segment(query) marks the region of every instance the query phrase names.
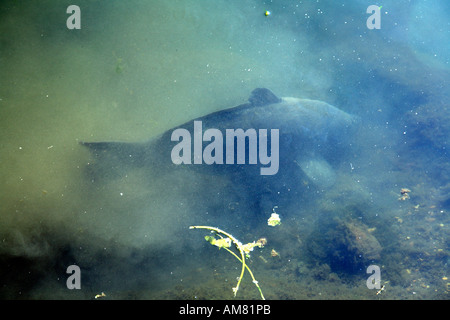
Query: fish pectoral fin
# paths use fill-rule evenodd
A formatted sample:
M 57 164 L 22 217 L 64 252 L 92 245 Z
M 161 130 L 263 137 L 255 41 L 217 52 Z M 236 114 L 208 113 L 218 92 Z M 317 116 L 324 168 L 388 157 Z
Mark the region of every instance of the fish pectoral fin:
M 311 158 L 298 160 L 296 162 L 302 170 L 306 176 L 310 179 L 313 184 L 320 188 L 330 188 L 335 184 L 336 180 L 336 174 L 334 170 L 328 162 L 324 159 L 320 157 Z

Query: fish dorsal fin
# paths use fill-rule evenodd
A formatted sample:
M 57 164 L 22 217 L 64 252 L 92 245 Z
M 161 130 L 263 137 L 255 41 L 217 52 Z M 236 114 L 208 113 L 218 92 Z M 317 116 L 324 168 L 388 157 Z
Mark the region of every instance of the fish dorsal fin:
M 252 106 L 263 106 L 267 105 L 281 102 L 281 99 L 279 98 L 273 93 L 268 89 L 264 88 L 257 88 L 252 91 L 250 96 L 248 100 Z

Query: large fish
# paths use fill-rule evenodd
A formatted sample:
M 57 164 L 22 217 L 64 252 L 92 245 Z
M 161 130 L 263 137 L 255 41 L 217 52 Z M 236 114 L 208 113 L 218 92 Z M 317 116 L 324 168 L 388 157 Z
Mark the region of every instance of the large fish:
M 258 88 L 253 91 L 247 103 L 231 108 L 215 112 L 187 122 L 145 142 L 137 143 L 115 142 L 81 142 L 90 149 L 95 157 L 95 164 L 105 170 L 123 170 L 130 166 L 147 167 L 152 174 L 158 174 L 182 168 L 202 171 L 206 173 L 229 175 L 236 184 L 245 185 L 257 199 L 262 190 L 280 194 L 280 188 L 294 188 L 301 183 L 301 179 L 307 179 L 319 188 L 328 188 L 334 184 L 335 176 L 333 166 L 341 161 L 351 143 L 352 133 L 358 118 L 327 103 L 320 101 L 287 97 L 279 98 L 268 89 Z

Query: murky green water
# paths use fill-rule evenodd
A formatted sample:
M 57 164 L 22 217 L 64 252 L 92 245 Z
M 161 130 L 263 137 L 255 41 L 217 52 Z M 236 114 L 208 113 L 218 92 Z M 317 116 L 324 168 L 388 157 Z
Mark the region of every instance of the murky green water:
M 68 1 L 5 1 L 0 8 L 0 277 L 0 296 L 5 299 L 91 298 L 102 292 L 114 299 L 232 299 L 232 288 L 240 271 L 239 260 L 203 240 L 207 232 L 188 230 L 189 225 L 210 223 L 225 228 L 244 243 L 267 237 L 267 247 L 255 249 L 248 262 L 267 299 L 448 299 L 449 164 L 448 160 L 449 76 L 448 6 L 437 3 L 433 9 L 407 2 L 383 6 L 381 30 L 367 30 L 366 2 L 302 1 L 263 2 L 197 1 L 77 1 L 81 11 L 81 30 L 69 30 L 66 26 Z M 306 193 L 290 195 L 290 202 L 277 209 L 283 224 L 271 229 L 265 222 L 274 208 L 255 213 L 249 197 L 225 175 L 213 175 L 185 170 L 160 175 L 148 168 L 135 168 L 119 176 L 107 166 L 98 176 L 86 169 L 95 161 L 80 141 L 144 141 L 188 120 L 246 102 L 252 89 L 259 87 L 269 88 L 280 97 L 288 96 L 323 100 L 361 118 L 364 126 L 353 138 L 353 152 L 335 166 L 338 184 L 329 190 L 310 189 L 311 181 L 298 181 Z M 380 265 L 384 290 L 378 295 L 366 286 L 368 264 Z M 81 267 L 82 290 L 68 290 L 66 267 L 75 264 Z M 259 294 L 246 273 L 237 298 L 259 299 Z M 434 22 L 441 30 L 423 42 L 425 32 Z M 411 188 L 410 198 L 401 201 L 401 188 Z M 370 257 L 360 262 L 357 257 L 360 252 Z M 331 243 L 344 246 L 324 249 Z M 273 257 L 272 248 L 280 254 Z

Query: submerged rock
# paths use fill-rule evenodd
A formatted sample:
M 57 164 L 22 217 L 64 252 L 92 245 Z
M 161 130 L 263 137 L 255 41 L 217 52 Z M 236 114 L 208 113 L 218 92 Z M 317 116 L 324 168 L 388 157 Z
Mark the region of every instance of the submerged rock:
M 344 222 L 341 226 L 344 235 L 343 242 L 349 251 L 354 252 L 357 256 L 361 255 L 363 259 L 370 260 L 379 259 L 382 248 L 380 244 L 376 238 L 369 232 L 369 227 L 362 223 L 358 221 L 354 221 Z
M 333 271 L 338 271 L 352 273 L 373 263 L 380 258 L 382 247 L 376 238 L 372 233 L 374 229 L 357 220 L 351 218 L 343 219 L 336 218 L 329 221 L 319 223 L 317 229 L 312 232 L 309 238 L 308 245 L 309 250 L 316 262 L 329 264 Z

